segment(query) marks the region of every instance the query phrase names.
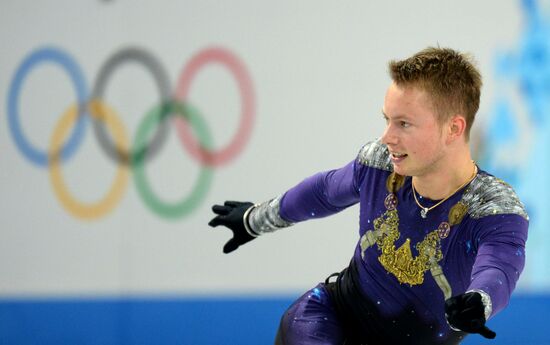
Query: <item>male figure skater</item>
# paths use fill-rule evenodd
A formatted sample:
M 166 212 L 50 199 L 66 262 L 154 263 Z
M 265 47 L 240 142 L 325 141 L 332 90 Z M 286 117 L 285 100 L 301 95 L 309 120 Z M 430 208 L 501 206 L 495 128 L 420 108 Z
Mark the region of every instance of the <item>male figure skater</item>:
M 233 237 L 224 247 L 225 254 L 260 236 L 308 219 L 328 216 L 360 202 L 359 240 L 349 266 L 336 276 L 321 283 L 300 297 L 283 315 L 275 342 L 283 345 L 400 344 L 458 344 L 467 333 L 478 333 L 487 338 L 494 338 L 496 334 L 485 326 L 486 320 L 506 307 L 524 265 L 528 218 L 524 207 L 509 185 L 479 168 L 472 160 L 469 145 L 469 134 L 480 102 L 481 76 L 467 56 L 451 49 L 427 48 L 406 59 L 388 63 L 392 82 L 386 93 L 383 108 L 386 127 L 382 137 L 364 145 L 354 160 L 341 168 L 320 173 L 306 179 L 280 196 L 260 204 L 230 201 L 212 207 L 217 216 L 208 224 L 212 226 L 224 225 L 233 231 Z

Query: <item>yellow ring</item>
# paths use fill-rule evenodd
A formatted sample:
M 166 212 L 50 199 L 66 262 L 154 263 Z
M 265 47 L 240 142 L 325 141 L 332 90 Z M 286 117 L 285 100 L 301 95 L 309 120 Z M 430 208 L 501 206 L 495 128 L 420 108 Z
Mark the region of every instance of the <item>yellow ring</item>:
M 63 144 L 70 128 L 72 128 L 78 116 L 78 108 L 76 105 L 71 107 L 65 112 L 55 128 L 50 141 L 49 156 L 48 154 L 49 164 L 50 180 L 53 186 L 54 192 L 64 208 L 76 217 L 89 220 L 103 216 L 112 210 L 120 199 L 128 183 L 129 171 L 126 164 L 119 164 L 114 181 L 109 191 L 103 198 L 96 202 L 88 203 L 84 203 L 79 201 L 72 196 L 64 182 L 59 162 L 60 160 L 59 154 L 60 148 Z M 114 111 L 99 101 L 91 101 L 88 106 L 89 114 L 94 118 L 105 122 L 114 135 L 114 139 L 117 147 L 126 152 L 128 147 L 128 138 L 122 124 L 116 115 Z

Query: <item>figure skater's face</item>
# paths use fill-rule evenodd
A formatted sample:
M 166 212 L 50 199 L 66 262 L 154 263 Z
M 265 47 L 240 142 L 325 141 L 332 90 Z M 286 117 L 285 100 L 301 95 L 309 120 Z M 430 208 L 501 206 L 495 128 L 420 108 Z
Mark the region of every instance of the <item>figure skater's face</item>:
M 438 121 L 436 113 L 429 96 L 426 92 L 413 86 L 402 87 L 392 83 L 388 89 L 386 94 L 382 111 L 386 122 L 386 127 L 381 141 L 388 146 L 395 173 L 405 176 L 422 176 L 434 172 L 450 157 L 445 157 L 445 149 L 446 145 L 442 127 Z

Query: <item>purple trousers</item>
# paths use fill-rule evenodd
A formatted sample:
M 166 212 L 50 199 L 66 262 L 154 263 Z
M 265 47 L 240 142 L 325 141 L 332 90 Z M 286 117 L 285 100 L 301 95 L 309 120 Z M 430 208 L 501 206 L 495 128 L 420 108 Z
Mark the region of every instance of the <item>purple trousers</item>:
M 331 298 L 325 287 L 325 284 L 321 283 L 314 288 L 308 291 L 294 302 L 287 310 L 282 317 L 275 343 L 275 345 L 343 345 L 345 339 L 342 325 L 338 319 L 335 311 L 332 305 Z

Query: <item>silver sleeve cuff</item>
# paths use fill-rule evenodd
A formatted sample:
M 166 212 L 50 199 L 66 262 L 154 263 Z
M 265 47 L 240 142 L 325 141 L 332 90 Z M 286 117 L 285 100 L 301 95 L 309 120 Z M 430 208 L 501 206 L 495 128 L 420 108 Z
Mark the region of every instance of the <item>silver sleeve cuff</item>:
M 480 294 L 482 299 L 482 302 L 484 306 L 484 311 L 485 319 L 488 320 L 492 313 L 492 303 L 490 295 L 484 291 L 479 289 L 474 289 L 466 291 L 469 292 L 476 292 Z
M 245 228 L 248 224 L 250 230 L 257 235 L 255 237 L 263 234 L 273 232 L 282 228 L 288 227 L 295 224 L 282 219 L 279 213 L 281 196 L 280 196 L 270 200 L 254 206 L 248 215 L 248 220 L 245 216 Z
M 251 212 L 255 207 L 259 206 L 259 204 L 255 204 L 247 209 L 244 214 L 243 217 L 243 222 L 245 229 L 250 236 L 254 237 L 258 237 L 260 235 L 259 234 L 253 231 L 250 227 L 249 223 L 248 218 Z

